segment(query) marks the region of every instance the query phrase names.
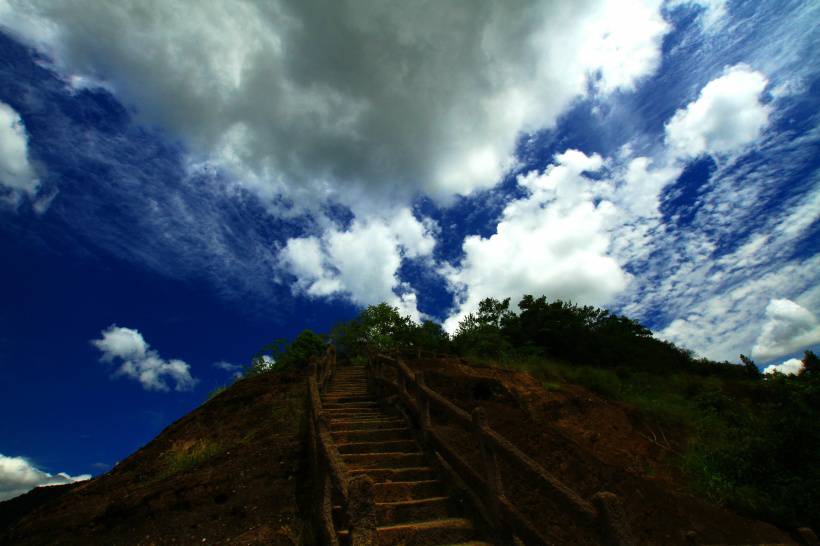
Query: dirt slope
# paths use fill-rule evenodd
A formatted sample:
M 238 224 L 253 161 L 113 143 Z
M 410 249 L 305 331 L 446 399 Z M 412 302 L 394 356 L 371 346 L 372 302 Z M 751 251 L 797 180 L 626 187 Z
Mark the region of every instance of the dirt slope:
M 307 539 L 300 514 L 302 495 L 308 493 L 303 441 L 305 397 L 304 376 L 287 374 L 267 375 L 243 380 L 164 430 L 158 437 L 104 475 L 87 482 L 64 487 L 42 488 L 0 504 L 0 544 L 252 544 L 299 545 Z
M 243 380 L 166 429 L 152 442 L 99 478 L 79 484 L 38 490 L 0 505 L 0 544 L 252 544 L 299 545 L 312 543 L 309 526 L 305 524 L 310 486 L 306 464 L 304 376 L 293 374 L 270 375 Z M 456 360 L 416 361 L 411 366 L 427 370 L 427 384 L 468 411 L 477 405 L 485 407 L 491 426 L 586 498 L 603 489 L 615 492 L 624 500 L 632 528 L 641 544 L 687 545 L 685 534 L 692 530 L 703 544 L 794 543 L 789 535 L 765 523 L 753 521 L 687 495 L 669 461 L 670 453 L 655 442 L 627 406 L 602 399 L 581 387 L 566 385 L 557 391 L 546 390 L 528 374 L 495 368 L 477 368 Z M 509 468 L 502 468 L 507 495 L 558 544 L 594 544 L 593 530 L 576 528 L 567 513 Z M 479 468 L 479 453 L 470 435 L 441 421 L 449 439 Z
M 673 453 L 650 440 L 651 434 L 626 405 L 606 400 L 579 386 L 565 385 L 558 391 L 547 390 L 529 374 L 491 367 L 474 367 L 461 360 L 417 361 L 412 367 L 426 370 L 427 384 L 469 412 L 475 406 L 484 407 L 492 427 L 587 499 L 600 490 L 612 491 L 622 497 L 634 533 L 641 544 L 687 545 L 686 533 L 694 532 L 699 542 L 705 544 L 724 544 L 795 543 L 788 534 L 766 523 L 751 520 L 687 494 L 670 461 Z M 577 543 L 585 533 L 566 536 L 572 526 L 565 513 L 518 476 L 512 468 L 504 471 L 505 492 L 542 527 L 542 531 L 558 543 Z M 479 466 L 480 454 L 470 435 L 461 433 L 458 427 L 450 427 L 449 436 Z

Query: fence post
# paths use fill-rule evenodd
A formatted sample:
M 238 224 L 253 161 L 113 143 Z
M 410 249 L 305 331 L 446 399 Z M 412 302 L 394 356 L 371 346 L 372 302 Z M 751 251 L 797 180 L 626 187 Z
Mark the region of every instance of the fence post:
M 494 449 L 488 443 L 485 436 L 485 432 L 488 427 L 486 413 L 482 408 L 476 407 L 471 414 L 472 418 L 474 434 L 479 443 L 484 472 L 488 491 L 488 509 L 493 517 L 495 526 L 500 529 L 501 527 L 501 510 L 500 501 L 503 494 L 503 489 L 501 477 L 496 454 Z
M 431 426 L 430 409 L 430 401 L 423 389 L 426 385 L 426 380 L 423 371 L 417 371 L 415 375 L 417 385 L 416 394 L 417 402 L 419 406 L 420 416 L 420 423 L 424 440 L 427 443 L 429 435 L 429 430 Z
M 820 541 L 812 529 L 808 527 L 802 527 L 797 529 L 797 533 L 801 539 L 806 545 L 811 546 L 816 546 L 820 545 Z
M 400 366 L 397 366 L 398 382 L 400 392 L 403 396 L 407 394 L 406 385 L 406 379 L 403 371 Z
M 598 512 L 598 521 L 605 543 L 611 546 L 634 546 L 636 542 L 629 528 L 625 511 L 620 500 L 614 493 L 604 491 L 594 494 L 592 500 Z
M 349 483 L 348 519 L 350 527 L 350 546 L 378 546 L 378 537 L 374 493 L 374 485 L 372 479 L 365 475 L 356 475 Z

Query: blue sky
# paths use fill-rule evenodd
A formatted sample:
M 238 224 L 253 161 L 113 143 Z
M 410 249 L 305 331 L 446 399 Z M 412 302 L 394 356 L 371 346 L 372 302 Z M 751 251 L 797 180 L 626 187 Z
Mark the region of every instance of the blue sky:
M 0 281 L 4 287 L 0 323 L 0 496 L 103 472 L 199 403 L 267 342 L 308 328 L 323 331 L 369 304 L 387 301 L 416 318 L 434 318 L 450 329 L 483 298 L 539 294 L 607 307 L 645 322 L 656 334 L 713 359 L 736 361 L 738 353 L 751 354 L 759 364 L 795 369 L 794 356 L 820 343 L 818 257 L 820 94 L 818 7 L 814 2 L 635 1 L 523 2 L 515 8 L 491 2 L 457 2 L 423 8 L 405 3 L 234 2 L 122 2 L 0 1 Z

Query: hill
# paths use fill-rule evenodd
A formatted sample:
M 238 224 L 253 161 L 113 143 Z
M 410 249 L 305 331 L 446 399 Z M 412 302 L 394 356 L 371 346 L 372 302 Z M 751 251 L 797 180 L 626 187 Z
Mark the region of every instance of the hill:
M 158 437 L 100 477 L 79 484 L 41 488 L 0 504 L 0 544 L 212 544 L 216 543 L 293 545 L 308 542 L 301 514 L 309 479 L 306 468 L 304 435 L 305 381 L 300 373 L 261 374 L 242 380 L 164 430 Z
M 800 377 L 762 377 L 754 368 L 697 360 L 683 350 L 654 338 L 636 322 L 591 309 L 528 299 L 524 313 L 514 317 L 506 311 L 507 302 L 485 301 L 478 317 L 467 317 L 452 339 L 431 323 L 415 324 L 388 306 L 374 306 L 334 330 L 329 339 L 341 356 L 331 391 L 321 390 L 337 461 L 349 466 L 345 473 L 375 476 L 375 512 L 382 544 L 452 545 L 445 537 L 481 536 L 482 544 L 507 544 L 489 528 L 486 514 L 467 509 L 470 486 L 445 477 L 454 457 L 473 469 L 486 468 L 486 453 L 468 423 L 481 414 L 500 439 L 577 498 L 583 512 L 602 490 L 614 493 L 623 508 L 623 521 L 632 536 L 628 544 L 809 544 L 795 529 L 815 518 L 816 442 L 816 362 Z M 332 512 L 337 525 L 344 520 L 344 507 L 316 502 L 311 446 L 317 446 L 316 396 L 308 396 L 309 362 L 329 363 L 323 337 L 306 330 L 291 343 L 267 345 L 245 377 L 219 393 L 106 474 L 88 482 L 40 489 L 0 504 L 0 544 L 255 544 L 310 545 L 319 543 L 318 507 Z M 600 520 L 577 520 L 555 494 L 504 461 L 497 468 L 504 496 L 549 544 L 601 544 Z M 374 378 L 368 363 L 380 363 L 383 352 L 400 355 L 411 380 L 420 377 L 450 410 L 432 412 L 434 429 L 425 429 L 402 402 L 399 376 Z M 395 393 L 373 391 L 367 384 L 393 387 Z M 453 457 L 440 458 L 443 438 Z M 420 390 L 409 398 L 418 412 Z M 585 346 L 576 354 L 568 340 Z M 350 537 L 337 526 L 342 544 Z M 714 491 L 729 491 L 724 499 L 713 495 Z M 617 359 L 605 358 L 610 345 Z M 703 486 L 696 479 L 718 480 Z

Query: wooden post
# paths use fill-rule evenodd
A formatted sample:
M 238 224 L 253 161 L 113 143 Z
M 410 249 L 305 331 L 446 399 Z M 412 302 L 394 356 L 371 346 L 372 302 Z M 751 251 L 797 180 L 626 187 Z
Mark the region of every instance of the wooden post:
M 808 527 L 802 527 L 797 529 L 797 533 L 805 544 L 809 546 L 820 546 L 820 541 L 812 529 Z
M 487 507 L 491 514 L 494 520 L 494 524 L 497 528 L 501 529 L 501 508 L 500 501 L 504 494 L 500 472 L 495 451 L 485 438 L 485 432 L 488 427 L 486 413 L 482 408 L 476 407 L 471 414 L 472 418 L 474 433 L 479 444 L 483 466 L 487 487 Z
M 356 475 L 349 483 L 348 519 L 350 527 L 350 546 L 378 546 L 378 538 L 373 479 L 365 475 Z
M 332 482 L 329 473 L 325 470 L 322 483 L 322 487 L 320 503 L 320 509 L 322 525 L 322 531 L 326 542 L 331 546 L 338 546 L 338 540 L 332 522 L 333 501 L 332 494 Z
M 430 409 L 430 401 L 423 389 L 427 385 L 423 371 L 417 371 L 415 375 L 418 388 L 416 393 L 417 401 L 419 405 L 420 417 L 420 424 L 424 441 L 427 442 L 429 435 L 429 430 L 431 426 Z
M 604 539 L 604 543 L 610 546 L 634 546 L 636 542 L 630 531 L 625 511 L 619 498 L 613 493 L 603 491 L 595 494 L 592 498 L 593 503 L 597 510 L 600 529 Z
M 407 392 L 406 387 L 406 379 L 404 375 L 403 370 L 399 367 L 397 367 L 398 378 L 399 390 L 402 395 L 406 395 Z

